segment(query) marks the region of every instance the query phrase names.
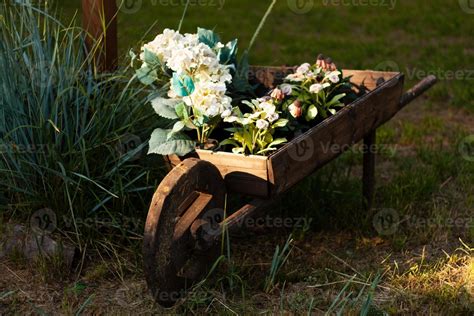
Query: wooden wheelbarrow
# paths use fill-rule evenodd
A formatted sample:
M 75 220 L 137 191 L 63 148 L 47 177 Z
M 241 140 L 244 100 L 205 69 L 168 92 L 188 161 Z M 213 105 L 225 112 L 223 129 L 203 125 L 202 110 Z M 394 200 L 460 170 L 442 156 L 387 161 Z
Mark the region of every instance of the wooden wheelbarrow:
M 344 70 L 344 76 L 352 76 L 351 82 L 358 86 L 364 86 L 367 92 L 361 97 L 305 133 L 297 137 L 270 156 L 246 156 L 229 153 L 198 150 L 186 159 L 174 156 L 165 157 L 172 169 L 156 190 L 149 211 L 144 232 L 144 259 L 146 280 L 154 299 L 162 306 L 169 307 L 186 294 L 186 290 L 204 277 L 219 255 L 218 240 L 225 229 L 238 229 L 245 219 L 267 204 L 274 198 L 340 155 L 362 139 L 367 149 L 364 153 L 363 166 L 363 194 L 368 207 L 372 205 L 375 181 L 374 177 L 375 153 L 371 149 L 376 139 L 376 129 L 389 120 L 404 107 L 435 84 L 437 77 L 431 76 L 424 79 L 403 95 L 404 75 L 396 72 L 387 72 Z M 286 67 L 253 67 L 254 78 L 268 88 L 272 88 L 296 68 Z M 225 197 L 228 192 L 251 196 L 256 198 L 235 212 L 225 212 L 228 216 L 224 218 Z

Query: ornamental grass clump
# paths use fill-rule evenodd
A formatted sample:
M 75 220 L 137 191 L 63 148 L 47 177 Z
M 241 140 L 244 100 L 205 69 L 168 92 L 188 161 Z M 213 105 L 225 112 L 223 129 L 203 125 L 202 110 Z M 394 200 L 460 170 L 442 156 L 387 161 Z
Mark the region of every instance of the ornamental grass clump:
M 85 34 L 71 22 L 71 26 L 65 26 L 48 12 L 22 2 L 9 2 L 0 5 L 0 120 L 0 194 L 3 198 L 0 208 L 8 205 L 9 212 L 2 213 L 8 218 L 12 216 L 19 221 L 27 223 L 29 217 L 37 211 L 46 208 L 51 209 L 57 217 L 57 228 L 79 246 L 90 242 L 96 245 L 103 235 L 124 236 L 135 236 L 142 231 L 141 220 L 130 221 L 140 212 L 147 209 L 148 200 L 158 180 L 149 174 L 159 174 L 160 161 L 151 161 L 140 154 L 146 146 L 145 137 L 151 133 L 150 122 L 154 113 L 142 105 L 146 99 L 142 96 L 142 87 L 129 84 L 130 73 L 125 70 L 109 74 L 96 74 L 92 56 L 85 53 L 84 38 Z M 133 239 L 123 238 L 123 246 Z

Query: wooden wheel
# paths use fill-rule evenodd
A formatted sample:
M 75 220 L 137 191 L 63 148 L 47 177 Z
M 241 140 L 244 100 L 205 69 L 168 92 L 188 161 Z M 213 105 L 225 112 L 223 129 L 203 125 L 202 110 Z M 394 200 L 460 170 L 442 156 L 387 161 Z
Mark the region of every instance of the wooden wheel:
M 170 307 L 175 304 L 177 300 L 185 295 L 186 291 L 196 282 L 203 278 L 219 255 L 219 246 L 212 246 L 208 249 L 203 249 L 199 247 L 191 232 L 191 227 L 194 222 L 203 220 L 210 213 L 223 212 L 226 191 L 224 181 L 217 168 L 210 163 L 196 159 L 187 159 L 172 170 L 162 181 L 154 195 L 149 211 L 145 227 L 144 242 L 144 260 L 146 280 L 154 298 L 161 306 Z

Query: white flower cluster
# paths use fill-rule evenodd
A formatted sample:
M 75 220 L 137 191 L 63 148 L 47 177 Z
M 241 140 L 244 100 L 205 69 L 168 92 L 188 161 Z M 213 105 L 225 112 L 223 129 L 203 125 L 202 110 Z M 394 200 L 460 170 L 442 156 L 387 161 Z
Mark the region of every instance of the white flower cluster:
M 295 73 L 287 76 L 286 79 L 292 82 L 303 82 L 307 81 L 311 82 L 315 82 L 317 78 L 322 78 L 318 82 L 311 85 L 309 89 L 310 92 L 317 94 L 323 90 L 331 86 L 331 84 L 336 84 L 340 82 L 340 78 L 341 72 L 336 70 L 332 71 L 326 72 L 320 67 L 312 67 L 309 63 L 305 63 L 298 67 Z
M 253 102 L 244 101 L 244 103 L 248 105 L 253 109 L 253 113 L 246 113 L 242 116 L 239 110 L 237 113 L 231 113 L 231 111 L 224 113 L 225 118 L 224 119 L 225 122 L 233 123 L 236 122 L 242 125 L 248 125 L 254 123 L 257 128 L 261 130 L 266 130 L 275 122 L 279 119 L 279 115 L 274 104 L 270 102 L 264 98 L 262 98 L 251 101 Z
M 165 29 L 163 33 L 158 35 L 153 41 L 143 46 L 141 59 L 144 60 L 144 51 L 146 50 L 156 55 L 164 65 L 180 76 L 187 75 L 193 80 L 194 90 L 189 96 L 183 97 L 183 101 L 189 106 L 197 109 L 210 117 L 220 115 L 227 110 L 231 110 L 231 98 L 225 95 L 227 91 L 226 84 L 232 82 L 232 76 L 230 72 L 230 66 L 220 64 L 216 51 L 205 44 L 200 42 L 197 34 L 181 34 L 175 30 Z M 180 98 L 173 89 L 173 86 L 171 82 L 171 88 L 168 93 L 168 97 L 175 99 Z M 215 49 L 219 49 L 225 45 L 218 43 Z

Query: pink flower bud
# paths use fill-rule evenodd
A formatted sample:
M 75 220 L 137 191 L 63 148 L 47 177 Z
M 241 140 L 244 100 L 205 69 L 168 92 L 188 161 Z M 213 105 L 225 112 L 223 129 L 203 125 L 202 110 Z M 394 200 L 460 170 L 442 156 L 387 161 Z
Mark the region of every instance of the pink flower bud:
M 290 114 L 295 118 L 298 118 L 302 116 L 302 111 L 301 102 L 298 100 L 297 100 L 291 104 L 288 109 L 289 109 Z
M 271 97 L 279 101 L 283 100 L 285 96 L 285 95 L 282 90 L 281 90 L 277 88 L 275 88 L 271 93 Z
M 337 67 L 333 61 L 330 57 L 326 58 L 321 54 L 320 54 L 316 62 L 316 66 L 320 68 L 324 71 L 333 71 L 337 70 Z

